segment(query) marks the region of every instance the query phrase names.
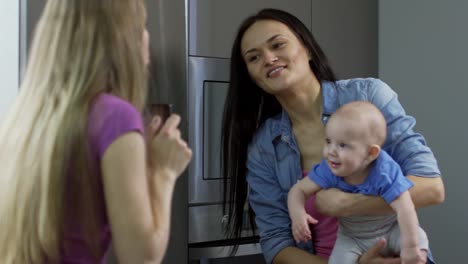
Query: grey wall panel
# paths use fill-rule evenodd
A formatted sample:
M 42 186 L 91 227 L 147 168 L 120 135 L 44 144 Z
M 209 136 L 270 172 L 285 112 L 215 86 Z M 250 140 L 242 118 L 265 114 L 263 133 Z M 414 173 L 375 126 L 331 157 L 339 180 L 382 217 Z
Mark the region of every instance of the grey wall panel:
M 293 13 L 307 25 L 311 24 L 311 0 L 291 0 L 287 1 L 281 0 L 238 0 L 234 1 L 230 0 L 192 0 L 188 2 L 190 6 L 189 41 L 189 55 L 230 58 L 230 51 L 238 27 L 243 19 L 266 7 L 282 9 L 289 12 Z
M 355 0 L 351 1 L 343 0 L 312 0 L 312 31 L 315 37 L 327 55 L 334 70 L 339 78 L 366 77 L 370 76 L 376 77 L 378 72 L 377 43 L 378 16 L 377 1 L 373 0 Z
M 382 79 L 390 84 L 399 95 L 400 100 L 409 114 L 414 115 L 418 121 L 416 129 L 424 134 L 430 146 L 435 153 L 441 169 L 446 189 L 446 200 L 442 205 L 420 210 L 419 214 L 421 223 L 428 233 L 431 247 L 439 263 L 465 263 L 468 216 L 466 189 L 468 185 L 468 178 L 466 174 L 466 158 L 468 127 L 466 120 L 466 98 L 468 98 L 468 85 L 466 81 L 468 70 L 466 63 L 468 59 L 468 37 L 466 33 L 468 2 L 461 0 L 415 0 L 411 1 L 395 0 L 391 1 L 379 1 L 379 74 Z

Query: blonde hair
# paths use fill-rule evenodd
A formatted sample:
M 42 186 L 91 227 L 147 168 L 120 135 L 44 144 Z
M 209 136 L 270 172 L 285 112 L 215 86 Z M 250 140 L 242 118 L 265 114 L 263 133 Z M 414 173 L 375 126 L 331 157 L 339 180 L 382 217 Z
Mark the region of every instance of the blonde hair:
M 141 111 L 146 99 L 146 70 L 142 55 L 142 42 L 144 26 L 144 4 L 142 0 L 48 0 L 35 32 L 27 68 L 18 96 L 0 126 L 0 222 L 0 263 L 41 263 L 59 258 L 64 229 L 65 208 L 72 206 L 85 221 L 84 229 L 88 241 L 93 241 L 97 227 L 97 216 L 99 212 L 95 200 L 97 184 L 89 161 L 87 135 L 87 123 L 89 107 L 96 96 L 101 93 L 111 93 L 128 101 Z M 74 205 L 65 204 L 65 194 L 70 188 L 76 196 Z

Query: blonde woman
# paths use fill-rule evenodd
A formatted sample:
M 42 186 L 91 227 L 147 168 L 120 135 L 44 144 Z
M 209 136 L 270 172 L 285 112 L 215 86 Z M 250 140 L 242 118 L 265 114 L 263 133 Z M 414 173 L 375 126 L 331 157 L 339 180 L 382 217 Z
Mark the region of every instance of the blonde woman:
M 177 128 L 181 118 L 174 114 L 162 126 L 159 117 L 152 120 L 148 131 L 144 132 L 140 111 L 144 105 L 146 93 L 146 65 L 148 61 L 148 34 L 145 28 L 146 13 L 143 0 L 49 0 L 36 29 L 26 73 L 16 100 L 0 126 L 0 263 L 102 263 L 111 236 L 119 263 L 160 263 L 167 246 L 170 217 L 170 204 L 176 180 L 186 167 L 192 154 Z

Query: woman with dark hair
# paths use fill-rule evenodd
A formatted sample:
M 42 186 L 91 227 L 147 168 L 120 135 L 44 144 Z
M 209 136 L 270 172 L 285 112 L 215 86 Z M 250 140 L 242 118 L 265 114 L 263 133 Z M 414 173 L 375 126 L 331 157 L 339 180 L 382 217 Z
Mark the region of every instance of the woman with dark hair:
M 382 214 L 391 213 L 392 209 L 380 198 L 341 192 L 335 189 L 323 190 L 305 204 L 307 212 L 320 221 L 311 227 L 313 239 L 307 243 L 295 244 L 291 232 L 291 223 L 288 215 L 287 200 L 288 191 L 313 165 L 321 160 L 324 143 L 324 125 L 331 114 L 343 104 L 353 101 L 369 101 L 378 107 L 386 119 L 388 136 L 383 147 L 400 165 L 404 173 L 414 184 L 410 191 L 414 204 L 418 208 L 440 203 L 444 200 L 444 189 L 436 159 L 422 136 L 413 131 L 414 118 L 407 115 L 397 99 L 397 95 L 388 85 L 377 79 L 354 79 L 337 81 L 323 52 L 308 29 L 294 16 L 281 10 L 265 9 L 247 19 L 241 24 L 232 48 L 230 84 L 225 106 L 222 131 L 222 170 L 224 177 L 224 206 L 229 216 L 228 235 L 232 238 L 239 238 L 245 221 L 244 206 L 248 198 L 250 225 L 258 229 L 263 253 L 267 263 L 325 263 L 334 245 L 338 225 L 335 216 Z M 360 263 L 401 263 L 397 258 L 383 258 L 378 251 L 384 247 L 386 241 L 382 240 L 360 257 Z M 433 263 L 431 255 L 428 251 L 428 263 Z

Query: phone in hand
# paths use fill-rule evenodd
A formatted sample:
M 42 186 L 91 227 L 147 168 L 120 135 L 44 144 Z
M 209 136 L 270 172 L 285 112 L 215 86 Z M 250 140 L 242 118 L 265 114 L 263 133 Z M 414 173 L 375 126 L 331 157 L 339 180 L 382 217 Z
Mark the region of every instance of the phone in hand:
M 173 104 L 165 103 L 152 103 L 147 106 L 145 111 L 144 112 L 145 120 L 146 120 L 148 124 L 152 119 L 154 116 L 158 116 L 161 118 L 161 122 L 164 123 L 169 117 L 172 114 L 173 110 Z

